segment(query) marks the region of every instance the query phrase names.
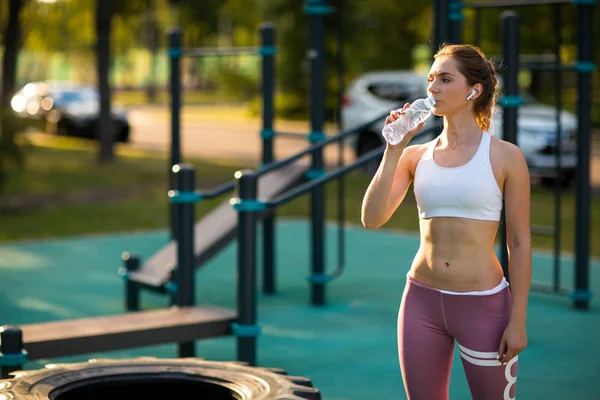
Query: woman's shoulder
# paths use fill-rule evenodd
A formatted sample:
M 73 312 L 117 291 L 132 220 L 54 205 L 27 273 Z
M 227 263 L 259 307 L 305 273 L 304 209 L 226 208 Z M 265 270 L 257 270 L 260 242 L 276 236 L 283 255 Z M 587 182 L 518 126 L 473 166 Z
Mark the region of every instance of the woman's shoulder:
M 510 142 L 504 140 L 493 135 L 490 135 L 490 143 L 491 151 L 499 153 L 499 155 L 507 157 L 514 156 L 523 156 L 521 149 L 517 145 Z
M 490 147 L 490 155 L 492 160 L 501 160 L 503 166 L 507 167 L 514 166 L 515 163 L 520 164 L 519 160 L 525 163 L 525 159 L 524 155 L 522 151 L 517 145 L 492 135 L 491 134 Z

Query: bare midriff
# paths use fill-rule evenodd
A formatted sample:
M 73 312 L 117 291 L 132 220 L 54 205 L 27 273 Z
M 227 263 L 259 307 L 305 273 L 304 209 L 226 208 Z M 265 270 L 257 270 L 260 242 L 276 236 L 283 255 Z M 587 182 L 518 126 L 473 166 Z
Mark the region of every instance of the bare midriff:
M 420 219 L 420 247 L 414 259 L 408 275 L 417 282 L 438 289 L 458 292 L 481 291 L 492 289 L 501 282 L 503 275 L 502 267 L 494 251 L 494 242 L 498 229 L 499 223 L 495 221 L 486 221 L 462 218 L 437 217 L 425 219 Z

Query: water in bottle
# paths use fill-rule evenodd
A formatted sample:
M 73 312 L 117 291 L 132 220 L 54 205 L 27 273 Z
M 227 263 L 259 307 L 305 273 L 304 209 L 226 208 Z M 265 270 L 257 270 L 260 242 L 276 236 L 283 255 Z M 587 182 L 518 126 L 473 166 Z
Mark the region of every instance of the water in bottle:
M 405 136 L 409 132 L 431 115 L 431 108 L 435 105 L 435 100 L 432 96 L 427 98 L 419 99 L 412 103 L 408 109 L 406 109 L 404 114 L 400 115 L 398 119 L 384 127 L 382 131 L 382 134 L 385 140 L 391 145 L 397 145 Z

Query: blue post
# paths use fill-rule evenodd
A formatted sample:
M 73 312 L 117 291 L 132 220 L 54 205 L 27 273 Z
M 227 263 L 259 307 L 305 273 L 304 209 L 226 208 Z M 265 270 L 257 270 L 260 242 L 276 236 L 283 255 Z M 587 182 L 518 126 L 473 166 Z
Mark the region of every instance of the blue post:
M 131 281 L 128 277 L 130 272 L 133 272 L 138 270 L 140 266 L 140 260 L 138 256 L 132 255 L 128 252 L 124 252 L 121 257 L 124 262 L 125 284 L 125 309 L 128 311 L 139 311 L 140 307 L 139 304 L 140 290 L 137 282 Z
M 275 70 L 275 29 L 273 23 L 265 23 L 260 26 L 261 39 L 262 69 L 262 93 L 263 103 L 262 116 L 263 124 L 261 134 L 263 145 L 262 164 L 266 165 L 274 161 L 273 146 L 274 132 L 273 128 L 274 112 Z M 271 210 L 262 220 L 263 232 L 263 292 L 269 294 L 275 293 L 275 275 L 276 271 L 275 264 L 275 210 Z
M 170 160 L 169 169 L 181 162 L 180 127 L 181 97 L 181 54 L 182 56 L 181 41 L 182 33 L 180 27 L 173 27 L 168 34 L 168 41 L 169 45 L 168 54 L 170 61 L 170 80 L 171 110 L 171 137 Z M 175 204 L 170 206 L 171 237 L 176 240 L 178 231 L 177 224 L 177 213 L 175 209 Z M 177 187 L 177 183 L 173 180 L 177 177 L 170 173 L 170 184 L 169 189 L 173 190 Z
M 195 258 L 194 247 L 195 204 L 198 198 L 194 196 L 195 190 L 195 177 L 194 166 L 187 164 L 178 164 L 173 166 L 172 171 L 179 185 L 176 193 L 170 192 L 169 195 L 177 211 L 178 232 L 177 247 L 177 267 L 175 273 L 175 281 L 177 286 L 177 290 L 175 294 L 176 305 L 181 307 L 188 306 L 193 306 L 195 303 L 195 291 L 194 282 Z M 179 343 L 179 357 L 195 357 L 195 346 L 194 342 L 187 342 L 185 343 Z
M 11 378 L 9 374 L 15 371 L 22 370 L 27 360 L 27 353 L 23 349 L 22 331 L 16 326 L 7 325 L 0 327 L 0 379 L 6 379 Z
M 513 11 L 506 11 L 501 14 L 503 41 L 503 58 L 506 65 L 506 69 L 504 73 L 504 83 L 506 95 L 499 100 L 503 108 L 503 140 L 516 144 L 517 142 L 517 120 L 518 116 L 517 112 L 518 108 L 522 103 L 522 99 L 519 95 L 518 83 L 519 59 L 519 17 L 517 13 Z M 505 215 L 503 210 L 501 217 L 500 241 L 501 245 L 501 263 L 504 273 L 505 278 L 509 281 L 509 273 Z
M 310 60 L 310 80 L 311 92 L 310 99 L 311 131 L 309 138 L 312 144 L 325 140 L 326 136 L 323 131 L 324 126 L 325 108 L 324 97 L 325 99 L 324 28 L 323 16 L 332 11 L 325 0 L 306 0 L 305 12 L 308 14 L 310 27 L 308 56 Z M 311 282 L 311 304 L 316 305 L 322 305 L 326 304 L 325 291 L 326 284 L 321 280 L 325 272 L 325 187 L 321 185 L 311 190 L 311 263 L 312 267 Z M 309 178 L 315 178 L 321 176 L 324 172 L 324 166 L 323 149 L 321 148 L 312 153 L 312 160 Z
M 260 327 L 257 323 L 256 276 L 256 213 L 265 210 L 265 203 L 257 201 L 257 185 L 258 177 L 254 171 L 237 171 L 235 175 L 238 198 L 231 199 L 231 204 L 238 212 L 238 223 L 237 286 L 238 290 L 237 299 L 237 305 L 238 317 L 232 328 L 238 344 L 237 353 L 238 360 L 246 362 L 253 366 L 257 364 L 256 350 L 257 344 L 257 338 L 260 334 Z
M 592 85 L 592 73 L 595 69 L 593 62 L 592 32 L 594 11 L 593 0 L 573 0 L 577 5 L 577 26 L 578 58 L 577 91 L 578 95 L 577 108 L 578 127 L 577 134 L 577 157 L 578 163 L 576 173 L 576 194 L 575 249 L 575 288 L 572 294 L 575 308 L 587 310 L 592 296 L 589 286 L 590 229 L 590 199 L 591 195 L 590 178 L 591 113 L 593 100 L 591 95 Z

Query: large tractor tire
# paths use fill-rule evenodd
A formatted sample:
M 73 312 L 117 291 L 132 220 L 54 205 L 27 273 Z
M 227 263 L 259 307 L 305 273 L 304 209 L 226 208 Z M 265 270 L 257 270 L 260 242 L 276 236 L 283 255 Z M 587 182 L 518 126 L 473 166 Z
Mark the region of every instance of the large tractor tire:
M 135 400 L 139 399 L 150 400 L 181 399 L 191 398 L 218 400 L 321 400 L 320 390 L 313 388 L 310 380 L 306 378 L 286 375 L 285 370 L 248 366 L 244 363 L 208 361 L 196 358 L 166 359 L 147 358 L 140 358 L 120 360 L 111 360 L 99 359 L 81 363 L 63 364 L 51 364 L 42 369 L 13 372 L 13 378 L 0 381 L 0 399 L 41 400 L 49 399 L 56 400 Z

